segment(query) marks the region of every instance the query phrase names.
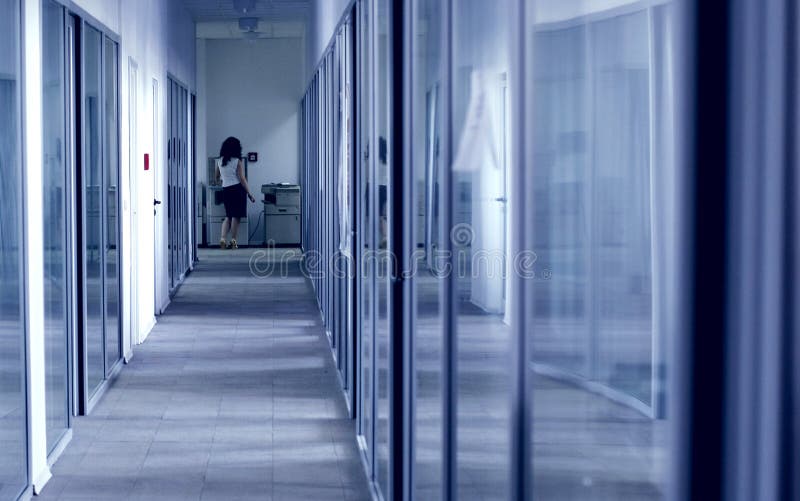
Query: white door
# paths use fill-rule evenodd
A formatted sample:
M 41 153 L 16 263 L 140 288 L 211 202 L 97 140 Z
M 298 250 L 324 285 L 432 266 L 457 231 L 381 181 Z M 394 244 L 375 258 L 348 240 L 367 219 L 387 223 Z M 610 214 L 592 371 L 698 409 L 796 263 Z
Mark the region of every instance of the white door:
M 128 261 L 128 274 L 130 282 L 129 300 L 130 334 L 130 344 L 136 344 L 140 343 L 138 287 L 139 254 L 137 243 L 139 241 L 138 220 L 139 199 L 138 194 L 138 181 L 137 174 L 139 162 L 138 137 L 138 67 L 133 58 L 129 58 L 129 74 L 128 91 L 129 101 L 128 105 L 129 161 L 130 216 L 130 257 Z
M 158 80 L 154 78 L 152 81 L 152 130 L 153 134 L 152 143 L 152 153 L 150 157 L 150 168 L 152 172 L 153 184 L 153 211 L 154 215 L 153 222 L 153 267 L 154 273 L 153 286 L 154 313 L 157 315 L 161 314 L 161 300 L 159 296 L 159 284 L 160 254 L 158 251 L 158 244 L 161 240 L 160 235 L 159 210 L 162 205 L 161 196 L 159 191 L 158 172 L 160 168 L 159 145 L 159 89 Z

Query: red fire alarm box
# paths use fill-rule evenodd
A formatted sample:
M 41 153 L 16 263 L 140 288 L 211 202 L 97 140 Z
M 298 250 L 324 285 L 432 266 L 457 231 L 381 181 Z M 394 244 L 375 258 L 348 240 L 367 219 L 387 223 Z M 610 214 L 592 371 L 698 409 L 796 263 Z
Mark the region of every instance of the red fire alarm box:
M 256 152 L 249 152 L 248 155 L 248 162 L 257 162 L 258 160 L 258 153 Z
M 147 171 L 148 171 L 150 167 L 149 158 L 149 154 L 145 153 L 144 156 L 144 170 Z

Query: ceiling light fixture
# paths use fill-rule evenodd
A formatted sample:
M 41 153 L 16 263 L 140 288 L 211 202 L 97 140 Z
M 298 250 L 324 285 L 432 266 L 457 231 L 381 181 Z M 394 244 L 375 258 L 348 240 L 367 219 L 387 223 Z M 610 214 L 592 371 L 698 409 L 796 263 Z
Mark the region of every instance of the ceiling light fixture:
M 235 10 L 241 14 L 246 15 L 251 12 L 255 10 L 256 0 L 233 0 L 233 5 Z

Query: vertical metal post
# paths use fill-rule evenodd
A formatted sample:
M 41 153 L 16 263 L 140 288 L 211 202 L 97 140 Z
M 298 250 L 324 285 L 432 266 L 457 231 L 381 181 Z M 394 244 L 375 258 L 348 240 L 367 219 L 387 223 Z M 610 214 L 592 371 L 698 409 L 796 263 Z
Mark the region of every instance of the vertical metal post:
M 415 41 L 414 28 L 417 17 L 417 2 L 394 2 L 405 7 L 395 10 L 404 17 L 399 23 L 395 21 L 394 26 L 399 27 L 403 40 L 394 44 L 402 51 L 403 75 L 400 92 L 402 116 L 399 121 L 402 128 L 402 146 L 403 161 L 400 165 L 402 172 L 402 207 L 403 221 L 402 225 L 403 251 L 399 272 L 404 279 L 402 290 L 404 328 L 402 341 L 403 401 L 403 494 L 402 501 L 410 501 L 414 499 L 415 429 L 416 402 L 415 397 L 415 356 L 416 322 L 415 274 L 416 266 L 414 259 L 416 247 L 416 203 L 417 197 L 413 166 L 414 150 L 413 134 L 414 114 L 413 98 L 415 77 L 414 68 Z
M 784 418 L 788 420 L 787 426 L 789 440 L 784 441 L 783 462 L 787 467 L 783 492 L 789 499 L 800 499 L 800 459 L 796 453 L 797 449 L 800 444 L 800 424 L 797 419 L 800 414 L 800 364 L 796 363 L 800 356 L 800 312 L 800 294 L 798 286 L 800 279 L 800 263 L 796 262 L 800 254 L 800 201 L 797 196 L 800 190 L 800 100 L 795 92 L 789 90 L 789 112 L 792 120 L 788 128 L 787 147 L 790 148 L 786 189 L 794 193 L 794 197 L 787 195 L 785 199 L 793 201 L 788 210 L 789 214 L 787 225 L 789 229 L 785 252 L 792 257 L 787 260 L 791 265 L 787 272 L 787 303 L 785 309 L 788 318 L 785 324 L 789 336 L 794 332 L 794 339 L 788 338 L 789 347 L 785 351 L 785 356 L 796 362 L 790 365 L 786 359 L 785 372 L 788 389 L 787 405 L 783 413 Z M 787 17 L 790 24 L 787 30 L 790 37 L 789 44 L 789 68 L 787 72 L 787 81 L 796 88 L 800 77 L 800 9 L 796 2 L 789 1 L 788 6 L 789 12 Z
M 389 146 L 390 188 L 388 193 L 390 212 L 389 236 L 390 264 L 389 314 L 390 334 L 390 386 L 389 487 L 388 498 L 393 501 L 411 501 L 412 427 L 412 406 L 410 389 L 413 381 L 412 367 L 413 349 L 412 306 L 412 278 L 404 275 L 409 270 L 413 243 L 411 227 L 413 222 L 413 167 L 411 163 L 411 137 L 410 133 L 411 115 L 412 67 L 411 4 L 400 0 L 391 0 L 389 15 L 390 62 L 387 79 L 389 83 Z M 398 76 L 395 70 L 399 66 L 402 70 Z
M 378 62 L 377 51 L 379 39 L 378 14 L 377 0 L 367 0 L 371 3 L 368 14 L 370 18 L 370 38 L 368 46 L 370 64 L 368 77 L 369 83 L 370 141 L 371 153 L 369 157 L 370 181 L 368 198 L 370 206 L 369 218 L 371 242 L 368 248 L 374 253 L 379 252 L 376 245 L 379 226 L 378 222 L 379 210 L 377 180 L 377 162 L 380 155 L 379 136 L 377 126 L 377 115 L 376 111 L 377 103 L 376 92 L 378 73 Z M 371 369 L 370 427 L 369 462 L 371 469 L 371 480 L 377 484 L 377 459 L 376 446 L 377 442 L 378 392 L 378 357 L 379 351 L 377 347 L 377 301 L 375 260 L 373 260 L 372 269 L 369 277 L 370 283 L 370 306 L 372 310 L 370 320 L 372 325 L 370 329 Z
M 727 231 L 728 143 L 729 122 L 728 105 L 729 87 L 728 74 L 730 22 L 728 2 L 708 2 L 684 0 L 680 5 L 682 11 L 677 23 L 678 60 L 683 61 L 677 92 L 679 101 L 677 122 L 678 138 L 679 193 L 686 193 L 679 204 L 680 252 L 687 256 L 677 271 L 680 283 L 687 286 L 676 313 L 678 323 L 672 382 L 677 397 L 672 400 L 673 430 L 673 499 L 723 499 L 723 472 L 722 463 L 724 426 L 727 421 L 724 410 L 726 294 L 727 287 L 726 262 Z
M 443 431 L 442 444 L 443 460 L 442 483 L 443 488 L 442 499 L 446 501 L 454 501 L 458 498 L 457 483 L 457 335 L 456 329 L 457 321 L 455 317 L 457 308 L 455 292 L 457 288 L 453 247 L 450 237 L 450 229 L 453 224 L 454 201 L 452 184 L 453 180 L 451 166 L 453 157 L 452 144 L 452 95 L 453 91 L 452 72 L 453 55 L 452 50 L 453 7 L 456 0 L 444 0 L 442 12 L 444 21 L 442 32 L 442 52 L 443 56 L 442 79 L 443 108 L 442 137 L 443 190 L 441 247 L 443 255 L 447 256 L 445 266 L 450 271 L 444 281 L 440 301 L 443 306 L 444 325 L 442 351 L 442 409 Z
M 525 35 L 526 13 L 526 0 L 515 0 L 512 4 L 510 37 L 511 57 L 508 82 L 511 106 L 511 183 L 510 204 L 513 226 L 510 232 L 510 254 L 504 257 L 511 260 L 510 272 L 507 279 L 511 281 L 511 297 L 507 304 L 511 309 L 511 328 L 513 356 L 513 369 L 510 405 L 511 424 L 510 431 L 511 499 L 532 499 L 531 476 L 531 403 L 532 398 L 528 365 L 529 350 L 528 335 L 532 327 L 525 306 L 533 302 L 528 300 L 532 283 L 516 270 L 515 260 L 522 250 L 533 250 L 532 232 L 526 231 L 533 224 L 526 224 L 533 208 L 530 197 L 533 192 L 531 160 L 535 157 L 527 151 L 525 138 L 533 136 L 527 132 L 525 119 L 531 97 L 526 91 L 526 62 L 531 55 Z

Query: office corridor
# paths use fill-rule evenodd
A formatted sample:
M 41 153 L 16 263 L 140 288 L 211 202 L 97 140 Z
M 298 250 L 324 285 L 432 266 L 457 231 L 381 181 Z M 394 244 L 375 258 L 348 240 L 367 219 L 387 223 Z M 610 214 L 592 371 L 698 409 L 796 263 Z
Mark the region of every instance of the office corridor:
M 248 263 L 255 250 L 202 251 L 196 269 L 186 280 L 144 344 L 136 348 L 135 355 L 91 415 L 76 419 L 72 443 L 53 468 L 53 477 L 39 499 L 260 500 L 361 500 L 370 498 L 354 437 L 353 422 L 349 419 L 311 289 L 296 261 L 289 264 L 287 277 L 258 278 L 251 274 Z

